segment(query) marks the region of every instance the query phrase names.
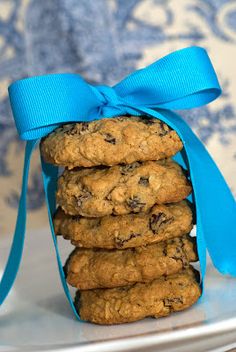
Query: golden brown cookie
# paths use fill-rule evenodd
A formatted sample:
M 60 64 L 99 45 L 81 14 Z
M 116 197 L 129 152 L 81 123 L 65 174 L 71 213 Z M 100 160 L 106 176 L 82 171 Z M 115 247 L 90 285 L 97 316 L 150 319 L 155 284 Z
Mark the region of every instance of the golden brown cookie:
M 129 249 L 119 250 L 91 249 L 84 249 L 78 248 L 73 251 L 67 261 L 65 267 L 67 282 L 71 285 L 81 290 L 85 290 L 99 288 L 109 288 L 130 285 L 139 282 L 147 282 L 163 276 L 174 274 L 189 266 L 189 263 L 198 260 L 196 250 L 195 239 L 188 236 L 179 238 L 146 246 Z
M 154 205 L 148 213 L 131 214 L 115 216 L 111 215 L 105 216 L 101 218 L 87 218 L 79 216 L 72 216 L 65 214 L 61 208 L 58 209 L 54 217 L 54 227 L 56 235 L 61 235 L 66 239 L 71 240 L 72 244 L 78 247 L 93 248 L 121 249 L 141 246 L 166 240 L 189 233 L 192 229 L 192 213 L 187 201 L 164 205 Z
M 154 118 L 142 117 L 124 117 L 104 119 L 87 123 L 75 123 L 62 126 L 58 128 L 43 140 L 41 144 L 41 149 L 43 157 L 45 161 L 56 165 L 64 166 L 70 169 L 78 166 L 89 167 L 99 165 L 106 165 L 110 166 L 123 163 L 128 164 L 138 161 L 157 160 L 172 156 L 182 149 L 182 143 L 176 132 L 172 130 L 164 123 Z
M 80 215 L 90 217 L 99 217 L 111 214 L 118 215 L 132 213 L 147 212 L 154 204 L 158 204 L 176 202 L 180 201 L 187 197 L 191 191 L 191 186 L 184 173 L 183 169 L 176 163 L 169 159 L 159 161 L 149 161 L 142 163 L 137 162 L 131 165 L 107 167 L 88 168 L 84 169 L 65 170 L 58 180 L 57 201 L 59 206 L 67 213 L 71 215 Z
M 173 276 L 163 277 L 159 278 L 147 283 L 138 283 L 132 286 L 120 287 L 121 288 L 102 289 L 88 290 L 77 292 L 75 301 L 75 305 L 82 319 L 99 324 L 117 324 L 131 322 L 151 316 L 156 318 L 169 315 L 172 312 L 183 310 L 189 307 L 195 303 L 201 295 L 201 291 L 198 282 L 198 278 L 195 270 L 187 269 Z

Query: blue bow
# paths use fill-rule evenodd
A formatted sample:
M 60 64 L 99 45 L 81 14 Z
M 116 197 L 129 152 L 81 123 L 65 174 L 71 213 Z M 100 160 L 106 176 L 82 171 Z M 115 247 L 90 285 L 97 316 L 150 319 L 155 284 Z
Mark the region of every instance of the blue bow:
M 27 140 L 26 147 L 22 189 L 15 232 L 12 246 L 4 274 L 0 283 L 0 304 L 4 301 L 15 279 L 21 259 L 24 242 L 26 215 L 26 199 L 28 176 L 31 155 L 40 138 L 54 130 L 59 124 L 72 122 L 85 121 L 118 116 L 123 114 L 142 115 L 149 115 L 164 121 L 178 133 L 184 144 L 184 151 L 177 156 L 179 162 L 190 170 L 190 174 L 193 187 L 193 196 L 196 206 L 197 228 L 197 241 L 202 277 L 203 281 L 206 268 L 206 248 L 216 268 L 222 273 L 236 276 L 236 233 L 235 229 L 236 213 L 236 203 L 223 177 L 212 159 L 200 141 L 181 117 L 170 110 L 192 108 L 206 104 L 214 100 L 220 95 L 221 91 L 217 78 L 209 58 L 205 50 L 198 47 L 190 47 L 168 55 L 149 66 L 133 73 L 114 86 L 91 86 L 78 75 L 74 74 L 55 74 L 24 79 L 13 83 L 9 88 L 10 101 L 17 129 L 21 138 Z M 65 280 L 52 222 L 52 215 L 55 210 L 55 191 L 57 175 L 57 168 L 42 161 L 42 171 L 50 224 L 53 239 L 63 288 L 75 314 L 79 318 L 76 312 Z

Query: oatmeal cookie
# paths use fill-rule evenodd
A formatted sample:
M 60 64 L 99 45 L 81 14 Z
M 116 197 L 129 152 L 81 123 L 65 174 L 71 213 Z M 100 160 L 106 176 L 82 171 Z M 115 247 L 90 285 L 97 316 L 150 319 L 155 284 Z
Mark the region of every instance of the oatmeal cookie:
M 90 167 L 98 165 L 106 165 L 110 166 L 123 163 L 128 164 L 138 161 L 157 160 L 172 156 L 182 149 L 182 143 L 176 132 L 174 131 L 161 121 L 157 119 L 148 117 L 121 116 L 117 118 L 102 119 L 88 123 L 76 123 L 68 124 L 58 128 L 48 136 L 41 141 L 41 150 L 43 157 L 46 162 L 65 167 L 69 169 L 80 166 L 85 167 Z
M 133 213 L 147 212 L 155 204 L 171 203 L 180 201 L 187 197 L 191 191 L 191 186 L 182 169 L 177 163 L 169 159 L 165 159 L 160 161 L 149 161 L 142 163 L 137 162 L 130 165 L 107 167 L 85 168 L 70 170 L 65 170 L 58 180 L 57 201 L 59 206 L 67 213 L 71 215 L 80 215 L 88 217 L 99 217 L 111 214 L 119 215 Z
M 78 248 L 73 251 L 67 261 L 65 266 L 65 270 L 67 281 L 70 285 L 81 290 L 85 290 L 99 288 L 108 288 L 131 285 L 138 282 L 148 282 L 165 275 L 165 276 L 177 273 L 183 269 L 188 267 L 190 262 L 194 262 L 198 260 L 196 249 L 195 238 L 185 236 L 180 238 L 136 248 L 120 250 L 92 249 L 86 249 Z
M 196 271 L 192 269 L 187 269 L 173 276 L 163 277 L 159 278 L 147 283 L 138 283 L 132 286 L 128 286 L 124 287 L 107 289 L 101 289 L 78 291 L 75 300 L 75 305 L 82 319 L 99 324 L 118 324 L 136 321 L 151 316 L 156 318 L 169 315 L 172 312 L 183 310 L 191 306 L 199 299 L 201 292 L 198 281 L 198 276 Z
M 162 241 L 181 236 L 190 232 L 193 226 L 192 222 L 193 220 L 192 212 L 188 202 L 180 201 L 182 202 L 163 205 L 154 205 L 149 212 L 145 213 L 131 214 L 114 216 L 109 215 L 99 218 L 87 218 L 79 216 L 73 216 L 65 214 L 61 208 L 58 209 L 54 217 L 54 228 L 56 235 L 61 235 L 66 239 L 70 240 L 72 244 L 78 247 L 91 248 L 122 249 L 141 246 Z

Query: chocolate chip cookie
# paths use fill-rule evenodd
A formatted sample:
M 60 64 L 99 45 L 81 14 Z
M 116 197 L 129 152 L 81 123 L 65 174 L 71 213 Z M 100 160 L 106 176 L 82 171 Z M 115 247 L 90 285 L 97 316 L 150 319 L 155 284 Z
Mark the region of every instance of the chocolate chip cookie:
M 172 130 L 165 124 L 161 121 L 154 118 L 146 117 L 123 117 L 104 119 L 87 123 L 78 123 L 68 124 L 58 128 L 43 140 L 41 144 L 41 150 L 43 157 L 46 162 L 65 167 L 69 169 L 80 166 L 85 167 L 89 167 L 99 165 L 106 165 L 110 166 L 123 163 L 128 164 L 138 161 L 157 160 L 172 156 L 182 149 L 182 143 L 176 132 Z
M 137 283 L 132 286 L 128 286 L 117 288 L 88 290 L 77 292 L 75 301 L 75 305 L 82 319 L 99 324 L 117 324 L 131 322 L 151 316 L 156 318 L 169 315 L 172 312 L 184 310 L 192 305 L 197 301 L 201 294 L 196 271 L 192 269 L 187 269 L 173 276 L 163 277 L 159 278 L 147 283 Z
M 158 204 L 176 202 L 180 201 L 187 197 L 191 191 L 191 186 L 182 169 L 178 164 L 168 158 L 160 161 L 149 161 L 141 163 L 137 162 L 130 165 L 122 166 L 118 165 L 111 167 L 101 167 L 69 170 L 65 170 L 58 181 L 57 200 L 59 206 L 67 213 L 71 215 L 80 215 L 88 217 L 99 217 L 111 214 L 119 215 L 131 213 L 147 212 L 154 204 Z
M 130 285 L 139 282 L 148 282 L 161 276 L 174 274 L 189 266 L 189 262 L 194 262 L 198 260 L 196 250 L 195 238 L 185 236 L 180 238 L 136 248 L 121 250 L 89 249 L 78 248 L 73 251 L 67 261 L 65 267 L 67 281 L 70 285 L 82 290 L 101 288 L 109 288 Z
M 95 247 L 100 248 L 115 249 L 113 248 L 121 249 L 141 246 L 162 241 L 183 235 L 189 233 L 192 229 L 192 212 L 190 208 L 189 203 L 185 201 L 177 203 L 162 205 L 154 205 L 149 212 L 145 213 L 131 214 L 115 216 L 111 215 L 105 216 L 101 218 L 87 218 L 79 216 L 72 216 L 65 214 L 61 208 L 58 209 L 54 217 L 54 228 L 56 235 L 61 235 L 66 239 L 71 240 L 72 244 L 78 247 L 93 248 Z

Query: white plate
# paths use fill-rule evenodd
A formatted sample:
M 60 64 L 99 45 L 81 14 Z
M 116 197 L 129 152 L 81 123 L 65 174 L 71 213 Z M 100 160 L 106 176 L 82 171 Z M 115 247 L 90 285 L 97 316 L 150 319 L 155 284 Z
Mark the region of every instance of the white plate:
M 48 228 L 28 233 L 26 243 L 23 262 L 13 290 L 6 301 L 0 309 L 0 351 L 36 351 L 55 350 L 93 352 L 100 351 L 166 351 L 170 352 L 179 351 L 225 351 L 231 349 L 236 341 L 236 279 L 222 277 L 209 264 L 204 297 L 193 307 L 187 311 L 174 314 L 169 317 L 158 319 L 146 319 L 136 323 L 113 326 L 100 326 L 76 321 L 67 302 L 60 284 L 52 243 Z M 4 267 L 9 249 L 10 239 L 0 241 L 0 269 Z M 60 245 L 64 259 L 71 249 L 67 241 L 60 239 Z

